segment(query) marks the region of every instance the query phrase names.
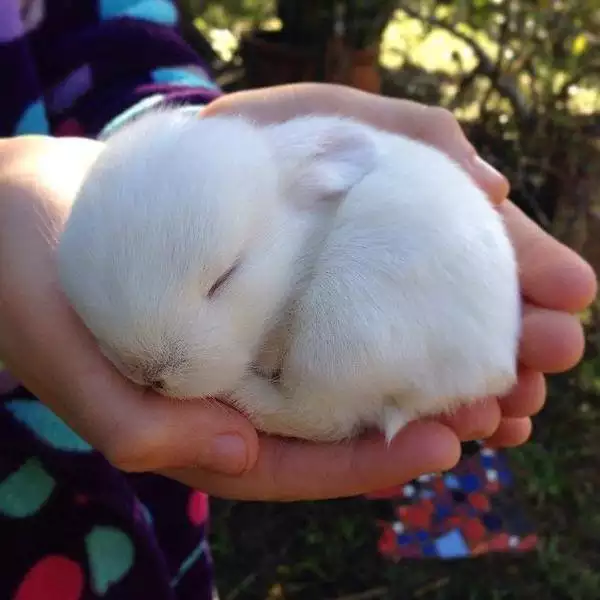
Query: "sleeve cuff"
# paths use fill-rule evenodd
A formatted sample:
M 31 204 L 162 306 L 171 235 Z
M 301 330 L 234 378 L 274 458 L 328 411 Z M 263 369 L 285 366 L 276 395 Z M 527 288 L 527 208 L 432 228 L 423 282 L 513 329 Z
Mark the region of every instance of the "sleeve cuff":
M 109 121 L 100 132 L 97 139 L 102 141 L 107 139 L 118 131 L 129 122 L 165 103 L 168 97 L 162 94 L 156 94 L 141 100 Z M 198 114 L 206 104 L 197 104 L 183 104 L 178 107 L 180 111 Z

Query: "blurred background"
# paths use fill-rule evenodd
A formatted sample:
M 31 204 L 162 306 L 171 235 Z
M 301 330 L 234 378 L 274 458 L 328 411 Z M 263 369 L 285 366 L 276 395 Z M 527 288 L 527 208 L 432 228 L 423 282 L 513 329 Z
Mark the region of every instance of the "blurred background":
M 479 152 L 511 180 L 511 199 L 547 230 L 585 256 L 596 268 L 600 267 L 600 0 L 408 0 L 403 2 L 380 0 L 240 0 L 222 1 L 178 0 L 185 19 L 185 34 L 190 44 L 210 60 L 220 84 L 227 91 L 299 81 L 332 81 L 374 92 L 444 106 L 453 111 Z M 507 454 L 516 479 L 515 492 L 532 516 L 541 540 L 536 551 L 517 556 L 491 555 L 454 562 L 429 561 L 391 562 L 378 554 L 376 519 L 387 519 L 380 504 L 365 499 L 293 504 L 241 503 L 212 500 L 212 544 L 222 600 L 286 599 L 327 600 L 432 599 L 489 600 L 514 599 L 599 600 L 600 594 L 600 366 L 597 307 L 582 316 L 588 328 L 586 358 L 575 371 L 551 379 L 549 404 L 536 419 L 532 442 Z

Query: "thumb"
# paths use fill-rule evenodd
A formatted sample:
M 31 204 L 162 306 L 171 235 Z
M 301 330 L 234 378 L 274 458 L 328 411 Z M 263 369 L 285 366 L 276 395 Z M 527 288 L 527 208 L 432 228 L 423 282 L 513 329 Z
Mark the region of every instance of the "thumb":
M 96 446 L 114 466 L 122 470 L 131 472 L 183 467 L 197 467 L 227 475 L 239 475 L 253 467 L 258 455 L 258 438 L 256 430 L 244 416 L 215 400 L 203 399 L 183 401 L 174 401 L 161 397 L 153 397 L 149 394 L 143 394 L 143 400 L 125 401 L 121 396 L 119 414 L 108 415 L 105 411 L 105 422 L 100 422 L 95 414 L 94 431 L 89 433 L 96 441 Z
M 181 401 L 163 397 L 138 387 L 126 379 L 101 355 L 87 331 L 73 318 L 66 316 L 67 307 L 57 302 L 56 311 L 50 310 L 62 325 L 56 329 L 54 320 L 44 318 L 42 310 L 25 320 L 14 318 L 15 334 L 6 336 L 3 346 L 6 368 L 71 428 L 119 469 L 133 472 L 195 466 L 229 475 L 237 475 L 253 467 L 258 455 L 258 435 L 251 423 L 240 413 L 216 400 L 202 399 Z M 52 305 L 53 295 L 47 294 L 47 301 Z M 35 370 L 27 367 L 32 364 L 37 366 Z M 28 361 L 18 359 L 27 355 Z
M 148 393 L 129 382 L 102 356 L 93 337 L 70 307 L 61 290 L 56 272 L 54 248 L 66 219 L 76 189 L 91 160 L 97 156 L 98 144 L 78 144 L 76 140 L 55 144 L 49 137 L 47 143 L 34 139 L 21 142 L 15 158 L 0 156 L 0 160 L 15 160 L 12 177 L 2 189 L 0 246 L 0 279 L 0 353 L 8 370 L 70 427 L 119 468 L 129 471 L 148 471 L 171 467 L 196 465 L 228 474 L 237 474 L 253 467 L 258 451 L 257 432 L 248 420 L 237 412 L 214 401 L 199 400 L 182 403 Z M 70 165 L 70 170 L 60 169 L 63 164 Z
M 71 363 L 71 376 L 60 381 L 61 387 L 60 402 L 53 403 L 52 409 L 119 469 L 132 472 L 153 471 L 166 468 L 195 466 L 229 475 L 238 475 L 253 467 L 258 455 L 258 434 L 248 419 L 232 408 L 216 400 L 207 398 L 179 400 L 164 397 L 135 385 L 121 375 L 98 352 L 86 352 L 82 346 L 76 364 Z
M 212 399 L 174 400 L 138 388 L 106 365 L 102 370 L 87 371 L 85 375 L 73 373 L 68 385 L 53 385 L 50 390 L 45 383 L 26 376 L 21 378 L 18 367 L 11 371 L 26 383 L 28 388 L 73 430 L 117 468 L 129 472 L 157 471 L 161 469 L 195 467 L 226 475 L 239 475 L 253 467 L 258 455 L 258 435 L 250 421 L 232 408 Z

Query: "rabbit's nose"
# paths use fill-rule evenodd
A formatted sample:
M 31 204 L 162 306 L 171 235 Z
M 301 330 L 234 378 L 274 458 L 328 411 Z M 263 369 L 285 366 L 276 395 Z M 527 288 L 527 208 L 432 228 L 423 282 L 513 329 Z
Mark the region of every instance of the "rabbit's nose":
M 166 381 L 162 374 L 159 370 L 153 369 L 149 372 L 143 372 L 141 378 L 145 387 L 152 389 L 156 391 L 164 391 L 166 387 Z
M 163 379 L 153 379 L 148 382 L 148 387 L 149 387 L 157 391 L 161 391 L 165 389 L 165 383 Z

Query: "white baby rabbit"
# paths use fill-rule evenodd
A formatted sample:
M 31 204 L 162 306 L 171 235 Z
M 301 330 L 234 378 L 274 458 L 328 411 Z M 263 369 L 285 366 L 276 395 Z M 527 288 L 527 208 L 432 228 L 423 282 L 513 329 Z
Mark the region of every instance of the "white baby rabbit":
M 520 319 L 520 302 L 515 255 L 499 215 L 463 170 L 443 154 L 427 145 L 342 118 L 310 116 L 266 127 L 234 117 L 204 118 L 165 109 L 142 117 L 113 136 L 86 177 L 60 242 L 58 253 L 59 274 L 66 295 L 107 356 L 130 379 L 172 397 L 219 396 L 240 409 L 264 432 L 330 442 L 354 435 L 370 424 L 380 428 L 389 440 L 411 419 L 446 410 L 480 396 L 506 393 L 515 382 Z

